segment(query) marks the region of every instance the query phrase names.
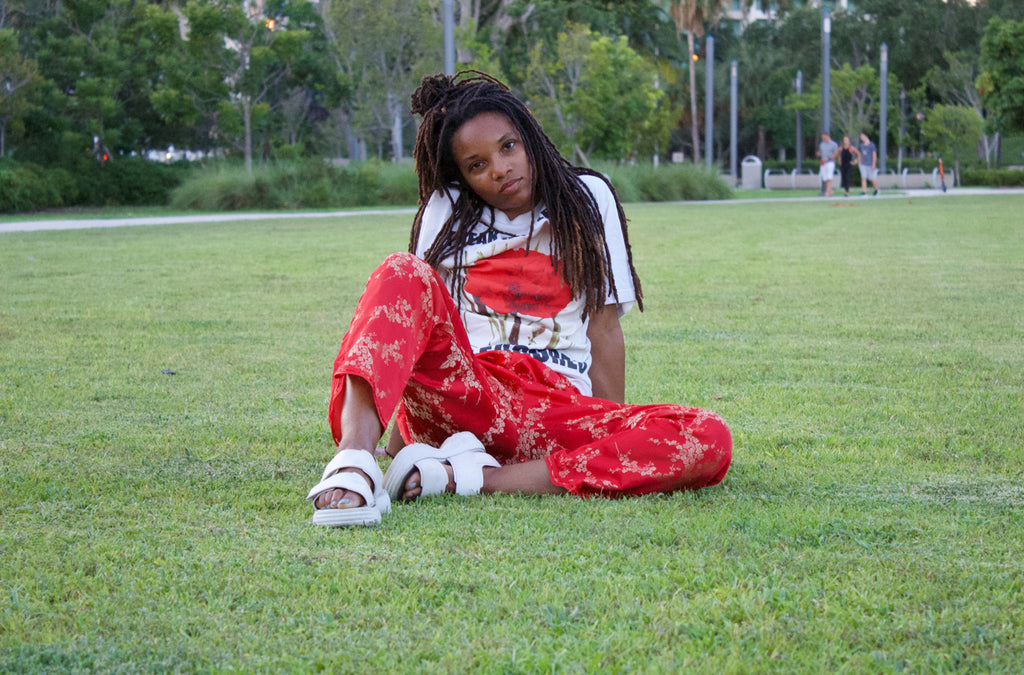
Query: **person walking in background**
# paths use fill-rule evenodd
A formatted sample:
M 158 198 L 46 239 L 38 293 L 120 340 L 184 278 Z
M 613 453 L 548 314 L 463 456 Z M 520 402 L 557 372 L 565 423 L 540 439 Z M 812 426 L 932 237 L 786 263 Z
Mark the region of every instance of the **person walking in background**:
M 833 182 L 835 171 L 835 160 L 839 153 L 839 145 L 833 141 L 828 133 L 822 133 L 818 153 L 821 162 L 819 176 L 823 186 L 823 194 L 827 197 L 832 196 L 833 192 Z
M 875 144 L 871 141 L 866 133 L 862 132 L 860 135 L 859 154 L 859 159 L 862 188 L 862 196 L 866 195 L 867 183 L 870 179 L 874 188 L 873 195 L 878 196 L 877 169 L 877 149 Z
M 852 168 L 855 155 L 858 159 L 860 157 L 858 149 L 852 146 L 849 136 L 844 136 L 842 140 L 842 145 L 840 151 L 840 163 L 841 185 L 844 191 L 844 196 L 849 196 L 850 182 Z

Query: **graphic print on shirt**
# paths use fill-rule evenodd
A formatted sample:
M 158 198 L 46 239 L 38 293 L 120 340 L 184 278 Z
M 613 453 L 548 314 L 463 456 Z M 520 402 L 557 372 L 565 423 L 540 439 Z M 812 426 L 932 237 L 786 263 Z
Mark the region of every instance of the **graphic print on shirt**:
M 508 314 L 516 313 L 545 318 L 553 318 L 572 301 L 572 292 L 559 273 L 557 262 L 549 255 L 523 249 L 513 249 L 477 261 L 467 272 L 465 291 L 483 304 L 501 313 Z
M 544 204 L 511 220 L 502 212 L 485 208 L 480 220 L 473 228 L 460 255 L 442 259 L 436 267 L 446 283 L 457 290 L 456 304 L 474 352 L 509 351 L 527 354 L 566 376 L 581 393 L 590 394 L 591 388 L 588 372 L 592 361 L 587 333 L 588 323 L 583 317 L 584 298 L 575 298 L 561 276 L 559 264 L 552 255 L 551 225 Z M 616 282 L 615 298 L 609 288 L 607 302 L 619 304 L 621 317 L 637 298 L 631 280 L 627 253 L 613 195 L 601 177 L 582 176 L 580 181 L 593 195 L 603 219 Z M 422 258 L 452 213 L 458 194 L 457 189 L 449 188 L 432 196 L 423 214 L 422 227 L 416 246 L 416 255 Z M 451 283 L 452 275 L 462 275 L 462 285 Z

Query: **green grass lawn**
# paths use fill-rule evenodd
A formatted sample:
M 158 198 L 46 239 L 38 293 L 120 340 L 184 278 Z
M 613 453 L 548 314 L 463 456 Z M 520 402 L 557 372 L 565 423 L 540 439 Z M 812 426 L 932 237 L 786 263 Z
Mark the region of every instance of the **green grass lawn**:
M 1020 672 L 1024 661 L 1024 345 L 1024 196 L 627 206 L 635 259 L 645 285 L 647 311 L 625 318 L 629 401 L 672 401 L 714 409 L 730 423 L 736 441 L 733 468 L 722 485 L 699 492 L 612 501 L 551 497 L 445 498 L 398 506 L 378 529 L 329 530 L 313 527 L 304 497 L 332 452 L 325 411 L 332 361 L 366 276 L 385 254 L 406 247 L 409 215 L 246 222 L 0 235 L 0 672 L 292 671 L 675 672 Z

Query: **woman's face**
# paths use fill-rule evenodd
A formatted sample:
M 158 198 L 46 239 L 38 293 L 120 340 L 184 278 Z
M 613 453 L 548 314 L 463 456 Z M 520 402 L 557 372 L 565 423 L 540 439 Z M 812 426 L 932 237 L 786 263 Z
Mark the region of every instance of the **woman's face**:
M 510 219 L 529 211 L 535 206 L 533 191 L 533 172 L 521 136 L 506 116 L 495 112 L 484 112 L 464 123 L 453 136 L 451 143 L 453 156 L 465 183 L 485 202 L 494 208 L 503 211 Z

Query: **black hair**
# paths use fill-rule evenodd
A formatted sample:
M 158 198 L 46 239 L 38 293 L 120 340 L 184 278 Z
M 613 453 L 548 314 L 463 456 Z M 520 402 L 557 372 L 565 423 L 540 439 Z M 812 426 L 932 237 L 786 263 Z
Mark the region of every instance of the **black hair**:
M 511 93 L 507 86 L 488 75 L 475 71 L 463 71 L 454 76 L 438 75 L 424 77 L 412 97 L 412 112 L 423 116 L 413 152 L 419 181 L 419 209 L 414 220 L 410 242 L 410 252 L 415 252 L 421 229 L 424 209 L 433 193 L 463 184 L 462 176 L 452 152 L 452 138 L 461 126 L 481 113 L 494 112 L 505 116 L 521 136 L 533 173 L 533 196 L 547 208 L 552 238 L 552 255 L 558 261 L 562 277 L 576 297 L 585 298 L 584 314 L 595 311 L 604 306 L 608 287 L 614 290 L 614 277 L 601 214 L 592 194 L 579 179 L 580 175 L 604 176 L 586 168 L 573 166 L 563 158 L 524 103 Z M 461 189 L 452 206 L 452 214 L 424 255 L 426 262 L 436 268 L 442 260 L 463 250 L 475 224 L 481 220 L 486 203 L 470 189 Z M 632 260 L 624 212 L 610 184 L 619 217 L 638 304 L 642 310 L 642 290 Z M 460 297 L 455 282 L 459 275 L 453 276 L 453 297 Z

